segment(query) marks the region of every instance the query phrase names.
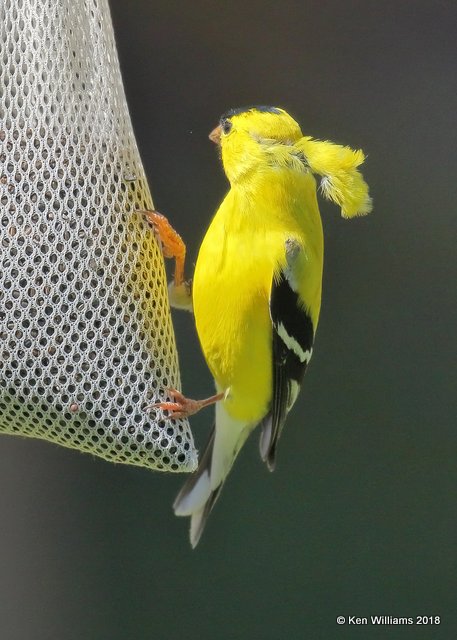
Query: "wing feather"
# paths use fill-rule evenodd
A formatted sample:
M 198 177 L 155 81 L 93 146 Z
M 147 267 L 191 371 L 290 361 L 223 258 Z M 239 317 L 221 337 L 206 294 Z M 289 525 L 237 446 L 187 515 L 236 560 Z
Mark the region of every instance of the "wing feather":
M 266 462 L 270 470 L 274 470 L 277 445 L 287 415 L 295 401 L 307 366 L 312 354 L 314 335 L 314 328 L 310 315 L 301 303 L 297 292 L 295 291 L 290 260 L 287 265 L 273 280 L 270 295 L 270 313 L 273 330 L 272 344 L 273 366 L 273 391 L 270 411 L 262 422 L 262 432 L 260 442 L 260 451 L 262 459 Z M 293 245 L 293 259 L 297 254 L 297 246 Z

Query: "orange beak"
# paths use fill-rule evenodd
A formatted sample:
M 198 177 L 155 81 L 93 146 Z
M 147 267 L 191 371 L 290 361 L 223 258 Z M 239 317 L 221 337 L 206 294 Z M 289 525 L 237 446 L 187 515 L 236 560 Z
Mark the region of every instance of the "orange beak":
M 213 129 L 209 135 L 209 139 L 214 143 L 218 145 L 220 145 L 221 135 L 221 127 L 220 125 Z

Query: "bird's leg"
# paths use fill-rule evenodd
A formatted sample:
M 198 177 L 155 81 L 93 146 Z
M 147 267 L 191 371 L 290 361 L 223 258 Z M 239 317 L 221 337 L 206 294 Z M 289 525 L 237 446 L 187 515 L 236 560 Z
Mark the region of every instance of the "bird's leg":
M 195 400 L 187 398 L 181 393 L 175 389 L 169 389 L 168 392 L 172 399 L 172 401 L 155 403 L 145 407 L 144 410 L 147 411 L 158 408 L 170 412 L 167 418 L 172 419 L 185 418 L 196 413 L 202 409 L 225 398 L 225 392 L 219 393 L 202 400 Z
M 184 268 L 186 252 L 186 246 L 180 235 L 176 231 L 170 224 L 165 216 L 154 210 L 144 210 L 145 217 L 151 224 L 157 237 L 161 244 L 164 258 L 175 258 L 175 268 L 173 281 L 169 286 L 169 292 L 170 304 L 175 307 L 190 310 L 192 309 L 191 282 L 184 280 Z
M 143 210 L 147 219 L 152 225 L 156 234 L 162 245 L 162 249 L 164 257 L 169 258 L 175 258 L 174 284 L 178 287 L 184 282 L 184 267 L 186 251 L 186 246 L 180 235 L 176 231 L 170 224 L 165 216 L 154 210 Z

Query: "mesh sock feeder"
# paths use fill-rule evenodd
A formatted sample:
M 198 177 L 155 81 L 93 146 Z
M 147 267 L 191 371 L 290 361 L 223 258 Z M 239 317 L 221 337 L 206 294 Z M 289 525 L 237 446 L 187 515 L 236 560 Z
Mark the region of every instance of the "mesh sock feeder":
M 152 230 L 139 211 L 153 206 L 134 137 L 123 88 L 107 0 L 3 0 L 0 9 L 0 432 L 45 439 L 100 456 L 107 460 L 167 471 L 193 471 L 198 459 L 187 420 L 165 420 L 162 411 L 144 412 L 144 406 L 166 397 L 167 388 L 180 388 L 178 361 L 170 314 L 163 257 Z

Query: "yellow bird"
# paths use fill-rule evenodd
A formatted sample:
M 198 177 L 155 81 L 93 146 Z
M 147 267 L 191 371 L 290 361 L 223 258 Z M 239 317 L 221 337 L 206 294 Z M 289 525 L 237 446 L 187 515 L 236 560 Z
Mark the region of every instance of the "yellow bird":
M 175 390 L 170 391 L 173 401 L 153 405 L 170 411 L 170 417 L 189 415 L 210 404 L 216 403 L 215 426 L 196 472 L 188 480 L 174 502 L 175 515 L 191 517 L 190 541 L 193 547 L 198 543 L 208 516 L 239 451 L 253 429 L 260 425 L 260 454 L 270 470 L 274 469 L 277 445 L 285 420 L 297 397 L 304 374 L 311 357 L 320 310 L 323 263 L 323 233 L 317 199 L 315 174 L 319 175 L 322 194 L 338 204 L 344 217 L 367 214 L 371 209 L 368 187 L 357 168 L 365 159 L 363 152 L 304 136 L 297 122 L 281 108 L 255 106 L 227 111 L 209 138 L 220 146 L 223 167 L 231 186 L 209 227 L 200 248 L 192 286 L 192 302 L 188 299 L 183 278 L 184 244 L 158 213 L 148 214 L 164 243 L 166 254 L 177 256 L 175 281 L 170 290 L 172 304 L 183 307 L 193 305 L 197 331 L 205 358 L 216 384 L 217 394 L 203 401 L 189 400 Z

